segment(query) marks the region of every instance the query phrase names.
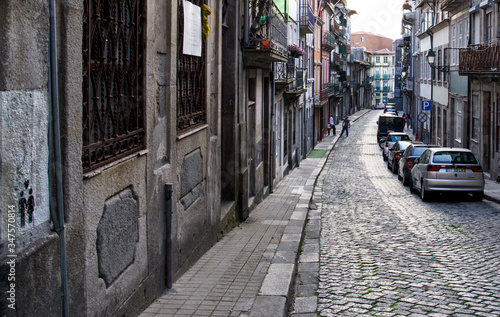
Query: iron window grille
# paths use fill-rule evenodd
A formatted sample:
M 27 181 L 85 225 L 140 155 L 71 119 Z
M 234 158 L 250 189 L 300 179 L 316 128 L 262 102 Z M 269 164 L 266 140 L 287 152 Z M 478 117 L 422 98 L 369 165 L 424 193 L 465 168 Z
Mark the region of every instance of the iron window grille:
M 183 54 L 184 11 L 183 10 L 183 0 L 178 0 L 178 33 L 177 42 L 178 46 L 177 71 L 177 133 L 182 133 L 202 125 L 206 123 L 206 109 L 205 86 L 206 77 L 205 74 L 205 66 L 206 46 L 205 41 L 202 45 L 202 56 L 200 57 Z M 187 0 L 190 2 L 201 7 L 206 4 L 206 0 Z
M 145 147 L 144 82 L 144 61 L 145 51 L 144 44 L 145 28 L 146 0 L 84 0 L 83 30 L 83 95 L 82 136 L 83 140 L 82 163 L 84 173 L 90 171 L 138 151 Z

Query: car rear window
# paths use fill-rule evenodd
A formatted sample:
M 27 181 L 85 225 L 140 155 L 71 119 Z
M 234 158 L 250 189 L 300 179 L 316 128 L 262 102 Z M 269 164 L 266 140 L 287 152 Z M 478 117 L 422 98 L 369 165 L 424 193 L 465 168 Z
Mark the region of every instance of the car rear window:
M 441 152 L 436 152 L 434 155 L 433 162 L 435 163 L 450 164 L 478 164 L 478 163 L 475 157 L 472 153 L 468 152 L 457 152 L 447 151 L 443 151 Z
M 428 148 L 422 147 L 414 147 L 412 150 L 412 155 L 415 156 L 419 156 Z
M 390 138 L 390 142 L 403 141 L 410 141 L 410 139 L 408 135 L 391 135 Z
M 380 125 L 389 126 L 400 126 L 404 124 L 404 120 L 400 117 L 381 117 L 380 120 Z

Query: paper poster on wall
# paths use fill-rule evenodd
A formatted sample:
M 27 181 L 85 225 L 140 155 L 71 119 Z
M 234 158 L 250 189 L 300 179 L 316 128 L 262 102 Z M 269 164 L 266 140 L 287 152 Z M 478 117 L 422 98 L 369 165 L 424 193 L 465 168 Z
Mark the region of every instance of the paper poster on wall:
M 201 57 L 202 47 L 202 35 L 201 12 L 201 8 L 198 6 L 188 1 L 184 0 L 183 2 L 184 10 L 184 23 L 183 46 L 183 54 L 197 56 Z

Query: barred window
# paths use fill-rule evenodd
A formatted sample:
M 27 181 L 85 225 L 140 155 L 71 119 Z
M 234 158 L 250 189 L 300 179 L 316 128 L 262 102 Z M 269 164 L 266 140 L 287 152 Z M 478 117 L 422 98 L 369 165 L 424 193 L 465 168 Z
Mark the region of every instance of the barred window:
M 145 53 L 144 44 L 146 4 L 146 0 L 84 0 L 83 33 L 83 95 L 82 136 L 83 140 L 82 163 L 84 173 L 109 163 L 145 148 L 144 82 L 144 59 Z
M 184 19 L 183 4 L 183 0 L 178 0 L 178 34 L 177 82 L 177 133 L 181 133 L 206 123 L 205 76 L 206 44 L 203 42 L 202 51 L 202 56 L 200 57 L 183 54 Z M 190 2 L 201 7 L 206 4 L 206 0 L 187 0 Z

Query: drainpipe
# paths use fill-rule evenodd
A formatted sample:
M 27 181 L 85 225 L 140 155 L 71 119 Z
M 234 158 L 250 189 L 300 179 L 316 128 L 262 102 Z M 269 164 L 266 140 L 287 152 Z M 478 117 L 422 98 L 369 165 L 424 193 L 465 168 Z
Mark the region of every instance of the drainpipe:
M 245 45 L 247 45 L 249 41 L 249 0 L 245 0 L 244 3 L 244 41 Z
M 173 186 L 170 182 L 169 184 L 165 184 L 166 212 L 166 245 L 166 287 L 171 290 L 172 287 L 173 276 L 172 253 L 172 196 Z
M 50 97 L 49 126 L 49 158 L 50 206 L 51 217 L 54 224 L 54 229 L 59 236 L 60 248 L 60 265 L 62 308 L 62 315 L 66 317 L 69 316 L 68 285 L 64 227 L 64 208 L 63 191 L 62 170 L 61 145 L 60 140 L 61 136 L 58 97 L 58 85 L 57 56 L 55 6 L 55 0 L 49 0 L 50 25 L 49 38 L 49 93 Z M 57 202 L 55 205 L 53 199 L 54 195 L 53 188 L 56 188 L 56 194 Z M 54 157 L 52 157 L 52 148 L 54 152 Z M 55 181 L 54 179 L 53 172 L 55 172 Z
M 271 107 L 270 136 L 270 164 L 269 187 L 270 193 L 273 193 L 273 184 L 275 172 L 275 150 L 276 152 L 275 145 L 275 107 L 275 63 L 273 62 L 271 66 L 270 78 L 271 80 L 271 103 L 270 107 Z

